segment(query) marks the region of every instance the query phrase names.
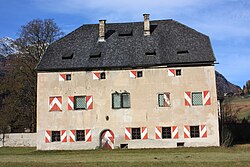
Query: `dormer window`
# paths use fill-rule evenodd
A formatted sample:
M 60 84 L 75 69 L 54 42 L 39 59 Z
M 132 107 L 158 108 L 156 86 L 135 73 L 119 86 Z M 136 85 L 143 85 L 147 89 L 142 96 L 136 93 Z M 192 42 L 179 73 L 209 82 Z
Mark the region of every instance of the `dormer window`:
M 97 51 L 92 51 L 94 52 L 91 52 L 89 57 L 92 58 L 100 58 L 101 56 L 101 52 Z
M 133 30 L 129 29 L 130 30 L 123 29 L 125 30 L 119 30 L 118 32 L 118 36 L 133 36 Z
M 176 52 L 178 53 L 176 54 L 186 54 L 190 52 L 187 50 L 181 50 Z
M 145 53 L 145 55 L 150 56 L 155 56 L 156 54 L 156 53 L 155 49 L 151 49 L 153 50 L 147 50 Z
M 74 53 L 66 53 L 62 55 L 62 58 L 63 60 L 68 59 L 72 59 L 74 55 Z

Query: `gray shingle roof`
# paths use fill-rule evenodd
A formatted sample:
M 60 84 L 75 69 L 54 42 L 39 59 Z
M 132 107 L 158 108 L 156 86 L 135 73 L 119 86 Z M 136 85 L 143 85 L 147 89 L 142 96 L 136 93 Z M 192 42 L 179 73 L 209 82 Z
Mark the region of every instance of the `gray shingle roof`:
M 152 31 L 150 36 L 143 36 L 143 22 L 125 23 L 118 23 L 106 24 L 106 42 L 98 42 L 98 24 L 94 24 L 84 25 L 80 27 L 66 36 L 55 42 L 50 45 L 44 55 L 37 67 L 37 71 L 80 70 L 104 69 L 123 68 L 132 68 L 158 66 L 164 65 L 173 66 L 192 63 L 193 64 L 213 64 L 215 60 L 209 37 L 173 20 L 162 20 L 158 21 L 150 21 Z

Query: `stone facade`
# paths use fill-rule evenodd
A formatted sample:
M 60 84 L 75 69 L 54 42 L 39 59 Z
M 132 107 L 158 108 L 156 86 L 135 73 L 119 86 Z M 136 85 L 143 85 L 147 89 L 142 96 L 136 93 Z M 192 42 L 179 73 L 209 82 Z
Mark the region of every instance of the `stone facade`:
M 151 68 L 135 69 L 135 71 L 142 71 L 142 77 L 130 78 L 130 70 L 116 70 L 104 71 L 106 75 L 106 79 L 93 79 L 93 73 L 102 71 L 77 71 L 55 72 L 38 72 L 37 99 L 37 150 L 65 150 L 94 149 L 102 147 L 103 132 L 107 130 L 113 132 L 113 136 L 109 144 L 113 144 L 112 148 L 117 148 L 125 146 L 129 148 L 162 148 L 177 147 L 177 145 L 189 147 L 208 146 L 219 146 L 218 116 L 214 66 L 200 66 L 171 68 L 155 66 Z M 80 96 L 83 95 L 90 95 L 93 99 L 93 104 L 92 109 L 82 110 L 69 110 L 68 96 Z M 185 92 L 201 92 L 204 97 L 204 91 L 210 92 L 210 104 L 206 105 L 204 104 L 195 106 L 193 105 L 189 106 L 185 105 Z M 125 92 L 130 94 L 130 108 L 112 109 L 112 93 L 116 92 L 121 93 Z M 177 136 L 165 139 L 158 139 L 156 131 L 158 127 L 173 127 L 177 128 Z M 128 140 L 125 133 L 126 128 L 140 128 L 142 134 L 141 139 L 132 139 Z M 90 130 L 90 134 L 85 133 L 85 141 L 75 141 L 75 139 L 71 139 L 72 134 L 71 130 Z M 159 102 L 158 95 L 166 92 L 170 93 L 170 107 L 159 107 Z M 197 126 L 199 129 L 199 137 L 185 137 L 184 126 Z M 50 111 L 51 97 L 61 97 L 61 111 Z M 52 142 L 51 135 L 51 131 L 60 131 L 61 135 L 60 141 Z M 174 70 L 181 69 L 181 76 L 168 76 L 169 69 Z M 67 81 L 59 81 L 60 74 L 71 74 L 71 80 Z M 87 141 L 86 137 L 91 134 L 91 139 Z

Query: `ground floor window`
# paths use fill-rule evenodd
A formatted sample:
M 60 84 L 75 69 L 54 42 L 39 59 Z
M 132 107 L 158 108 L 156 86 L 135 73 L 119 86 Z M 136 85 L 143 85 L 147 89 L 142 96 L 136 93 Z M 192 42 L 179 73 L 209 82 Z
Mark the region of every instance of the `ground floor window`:
M 171 138 L 171 127 L 162 127 L 162 139 L 166 139 Z
M 131 128 L 132 130 L 132 140 L 135 139 L 141 139 L 141 128 Z
M 52 131 L 52 136 L 51 141 L 54 142 L 60 142 L 60 131 Z
M 85 141 L 85 130 L 76 130 L 76 141 Z
M 199 126 L 190 126 L 190 134 L 191 138 L 200 137 L 199 128 Z

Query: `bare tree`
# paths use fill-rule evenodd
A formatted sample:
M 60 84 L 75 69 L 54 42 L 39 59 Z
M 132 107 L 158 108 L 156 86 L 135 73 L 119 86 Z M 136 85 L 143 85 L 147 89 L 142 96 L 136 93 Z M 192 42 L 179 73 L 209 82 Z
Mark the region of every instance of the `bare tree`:
M 47 19 L 43 20 L 39 19 L 36 19 L 31 21 L 26 25 L 21 26 L 20 32 L 19 33 L 19 37 L 16 41 L 16 43 L 18 47 L 21 52 L 27 54 L 33 58 L 37 61 L 39 61 L 44 53 L 49 44 L 53 42 L 58 39 L 64 34 L 54 21 L 53 19 Z
M 232 145 L 233 143 L 234 137 L 232 132 L 230 128 L 230 124 L 236 123 L 238 121 L 237 118 L 238 109 L 233 106 L 232 101 L 233 97 L 226 97 L 224 100 L 223 105 L 222 103 L 221 113 L 220 126 L 221 128 L 220 133 L 221 131 L 220 137 L 221 141 L 221 145 L 227 147 Z
M 3 98 L 3 106 L 1 110 L 1 115 L 4 116 L 10 126 L 20 126 L 29 127 L 32 133 L 36 131 L 36 85 L 37 75 L 35 69 L 37 64 L 46 50 L 49 44 L 60 38 L 63 34 L 60 29 L 56 24 L 53 19 L 46 19 L 44 20 L 36 19 L 31 21 L 27 24 L 21 27 L 19 34 L 19 38 L 15 42 L 19 49 L 19 53 L 13 56 L 6 61 L 6 74 L 0 80 L 0 93 L 8 94 Z

